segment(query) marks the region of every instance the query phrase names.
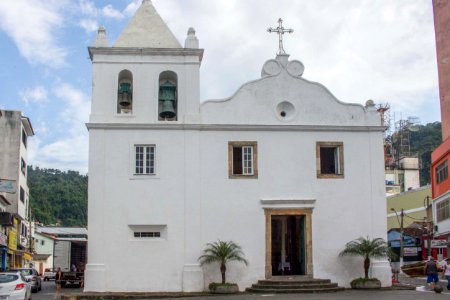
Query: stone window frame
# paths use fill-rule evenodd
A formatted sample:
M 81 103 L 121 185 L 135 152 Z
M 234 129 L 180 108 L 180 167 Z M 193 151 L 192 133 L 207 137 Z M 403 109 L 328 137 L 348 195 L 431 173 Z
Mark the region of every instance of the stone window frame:
M 316 144 L 316 161 L 317 179 L 340 179 L 344 178 L 344 146 L 343 142 L 339 141 L 317 141 Z M 339 153 L 338 160 L 338 172 L 335 174 L 321 174 L 321 170 L 320 149 L 323 148 L 337 148 Z
M 258 159 L 257 141 L 228 141 L 228 171 L 229 179 L 258 179 L 258 165 L 257 163 Z M 248 146 L 252 147 L 252 152 L 253 174 L 246 175 L 244 174 L 233 174 L 233 147 L 244 147 Z

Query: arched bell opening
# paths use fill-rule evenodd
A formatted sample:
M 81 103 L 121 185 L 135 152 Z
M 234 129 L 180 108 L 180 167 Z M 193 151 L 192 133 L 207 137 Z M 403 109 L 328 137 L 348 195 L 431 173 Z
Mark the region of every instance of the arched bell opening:
M 132 73 L 128 70 L 123 70 L 119 73 L 118 80 L 117 103 L 117 113 L 121 114 L 122 113 L 132 113 L 133 105 L 132 93 L 133 91 L 133 78 Z
M 171 71 L 165 71 L 160 74 L 159 79 L 158 107 L 158 120 L 163 121 L 176 121 L 177 119 L 177 74 Z

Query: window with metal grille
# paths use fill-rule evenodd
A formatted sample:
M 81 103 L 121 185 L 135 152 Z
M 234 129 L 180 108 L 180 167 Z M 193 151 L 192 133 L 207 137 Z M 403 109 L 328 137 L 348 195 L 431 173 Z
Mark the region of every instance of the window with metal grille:
M 448 178 L 448 162 L 447 160 L 443 162 L 443 163 L 436 167 L 436 181 L 437 183 L 441 183 L 442 182 Z
M 437 221 L 439 222 L 447 219 L 450 217 L 449 214 L 449 199 L 446 199 L 436 204 L 436 209 Z
M 150 175 L 155 174 L 155 145 L 135 145 L 135 175 Z
M 134 237 L 137 238 L 150 238 L 161 237 L 161 232 L 134 232 Z

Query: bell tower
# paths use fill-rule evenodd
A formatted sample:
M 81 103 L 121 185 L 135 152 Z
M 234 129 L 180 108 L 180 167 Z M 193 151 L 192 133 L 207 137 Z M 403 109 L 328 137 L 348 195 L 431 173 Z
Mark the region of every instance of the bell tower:
M 126 27 L 111 48 L 106 36 L 106 29 L 101 26 L 93 46 L 88 48 L 93 65 L 93 92 L 90 122 L 95 123 L 199 123 L 199 70 L 204 50 L 199 48 L 194 28 L 189 28 L 184 49 L 180 44 L 155 9 L 150 0 L 143 0 L 141 5 Z
M 141 5 L 112 46 L 107 39 L 106 28 L 100 27 L 94 45 L 88 49 L 92 64 L 92 99 L 90 119 L 87 125 L 89 132 L 89 183 L 88 200 L 90 235 L 85 285 L 85 291 L 112 291 L 121 287 L 119 282 L 110 280 L 109 274 L 116 262 L 118 245 L 135 255 L 127 255 L 130 267 L 135 257 L 145 256 L 144 262 L 138 262 L 141 270 L 153 269 L 154 276 L 163 277 L 166 282 L 170 282 L 175 274 L 171 271 L 163 274 L 152 267 L 170 256 L 170 264 L 180 263 L 179 274 L 183 277 L 182 286 L 177 290 L 194 291 L 203 289 L 203 272 L 197 260 L 201 233 L 200 220 L 184 216 L 200 210 L 199 184 L 200 180 L 198 172 L 192 173 L 199 164 L 199 132 L 183 130 L 185 124 L 200 124 L 199 70 L 203 55 L 193 28 L 189 28 L 184 47 L 179 42 L 156 11 L 150 0 L 143 0 Z M 128 288 L 135 290 L 157 288 L 148 284 Z M 128 269 L 127 274 L 143 278 L 143 274 L 137 274 L 134 267 Z M 140 237 L 143 229 L 146 233 L 145 242 L 136 242 L 136 236 Z M 148 242 L 149 231 L 159 242 Z M 105 256 L 104 248 L 116 249 Z M 115 223 L 115 230 L 105 230 Z M 186 206 L 186 213 L 181 209 Z M 180 180 L 182 174 L 186 179 Z

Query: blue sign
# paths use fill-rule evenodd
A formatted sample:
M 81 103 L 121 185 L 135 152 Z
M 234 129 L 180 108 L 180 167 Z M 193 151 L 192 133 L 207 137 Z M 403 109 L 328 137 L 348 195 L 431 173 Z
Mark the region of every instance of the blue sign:
M 0 179 L 0 192 L 12 193 L 12 194 L 16 193 L 15 182 L 15 180 L 10 180 Z

